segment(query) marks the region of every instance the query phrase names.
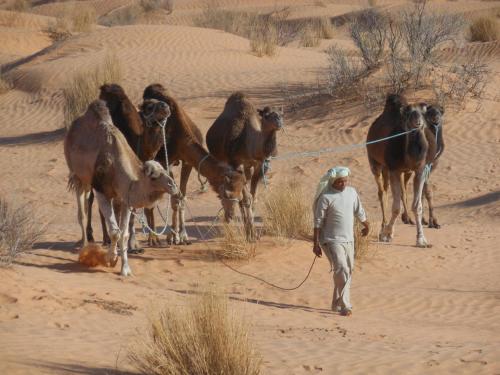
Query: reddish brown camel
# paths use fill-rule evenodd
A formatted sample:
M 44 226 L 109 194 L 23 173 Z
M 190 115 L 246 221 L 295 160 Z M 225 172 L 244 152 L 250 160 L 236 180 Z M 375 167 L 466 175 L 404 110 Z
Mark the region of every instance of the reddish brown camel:
M 263 176 L 263 166 L 266 160 L 277 153 L 277 138 L 276 131 L 283 128 L 283 121 L 282 114 L 267 107 L 262 110 L 257 110 L 245 94 L 238 92 L 231 95 L 226 102 L 222 112 L 207 132 L 207 145 L 210 153 L 220 160 L 228 163 L 234 168 L 243 168 L 247 181 L 251 181 L 249 193 L 248 186 L 244 191 L 243 200 L 240 204 L 243 219 L 245 224 L 247 237 L 251 240 L 255 240 L 255 234 L 253 222 L 253 202 L 255 198 L 258 183 Z
M 425 135 L 426 122 L 425 117 L 426 107 L 421 105 L 409 105 L 404 97 L 400 95 L 390 94 L 387 98 L 383 113 L 375 120 L 368 131 L 367 142 L 409 131 L 412 132 L 388 140 L 367 145 L 369 164 L 377 182 L 379 199 L 382 210 L 382 226 L 379 238 L 382 241 L 388 242 L 392 240 L 394 232 L 394 224 L 400 212 L 401 200 L 405 201 L 403 185 L 403 173 L 415 173 L 414 182 L 414 195 L 412 207 L 417 223 L 417 234 L 416 247 L 429 247 L 423 232 L 422 221 L 422 192 L 425 181 L 425 166 L 429 158 L 429 144 Z M 391 220 L 387 222 L 385 210 L 385 204 L 389 182 L 390 182 L 393 200 Z
M 127 96 L 123 88 L 117 84 L 106 84 L 100 87 L 100 99 L 105 102 L 111 115 L 113 123 L 124 135 L 129 145 L 136 153 L 142 161 L 150 160 L 154 158 L 160 148 L 163 144 L 163 138 L 160 125 L 164 124 L 170 115 L 170 109 L 166 103 L 153 99 L 145 100 L 141 106 L 141 112 L 138 111 Z M 128 244 L 129 252 L 136 252 L 141 250 L 136 240 L 134 225 L 134 217 L 132 216 L 130 220 L 130 225 L 129 229 L 130 235 Z M 87 227 L 87 236 L 89 241 L 93 241 L 91 221 L 91 217 L 93 200 L 93 193 L 89 198 L 89 211 Z M 100 214 L 103 231 L 103 241 L 106 245 L 110 240 L 105 225 L 103 216 Z
M 429 175 L 424 184 L 423 193 L 427 201 L 429 212 L 429 218 L 428 222 L 422 215 L 422 223 L 430 228 L 440 229 L 440 225 L 437 220 L 434 214 L 433 195 L 432 187 L 429 181 L 431 173 L 436 169 L 440 158 L 444 150 L 443 124 L 444 108 L 439 105 L 428 105 L 425 115 L 426 123 L 425 135 L 429 145 L 428 158 L 427 163 L 429 166 Z M 403 202 L 403 206 L 402 221 L 407 224 L 414 224 L 408 212 L 406 198 Z M 404 191 L 407 192 L 407 185 L 412 173 L 404 173 Z M 406 197 L 405 193 L 402 197 Z
M 202 145 L 203 139 L 201 132 L 183 109 L 161 84 L 152 84 L 144 90 L 143 96 L 145 100 L 151 98 L 166 102 L 169 106 L 172 112 L 167 124 L 169 134 L 167 138 L 167 149 L 169 165 L 176 165 L 181 161 L 180 194 L 171 197 L 172 215 L 172 232 L 167 235 L 167 242 L 177 244 L 188 244 L 189 241 L 185 226 L 185 219 L 184 214 L 187 183 L 193 167 L 198 170 L 201 175 L 205 177 L 221 201 L 225 214 L 225 219 L 229 220 L 233 217 L 235 205 L 243 199 L 242 192 L 245 186 L 245 178 L 242 171 L 232 168 L 228 164 L 220 162 L 210 155 Z M 157 153 L 156 160 L 166 165 L 164 148 Z M 154 229 L 154 217 L 151 209 L 147 213 L 149 225 Z M 151 232 L 150 237 L 150 244 L 159 245 L 159 239 Z
M 139 208 L 152 205 L 166 193 L 174 194 L 178 191 L 174 182 L 158 162 L 153 161 L 141 162 L 128 144 L 122 133 L 113 125 L 111 117 L 105 102 L 101 100 L 95 100 L 84 114 L 73 122 L 65 137 L 64 144 L 64 153 L 70 172 L 68 187 L 76 192 L 78 207 L 78 219 L 81 227 L 83 246 L 87 245 L 86 231 L 84 227 L 85 217 L 88 209 L 86 200 L 92 189 L 94 190 L 102 213 L 105 218 L 111 240 L 111 245 L 108 251 L 108 259 L 113 266 L 116 262 L 118 254 L 116 248 L 118 241 L 122 260 L 121 275 L 126 276 L 131 274 L 127 254 L 128 230 L 131 208 Z M 113 203 L 117 203 L 120 207 L 118 221 L 113 208 Z

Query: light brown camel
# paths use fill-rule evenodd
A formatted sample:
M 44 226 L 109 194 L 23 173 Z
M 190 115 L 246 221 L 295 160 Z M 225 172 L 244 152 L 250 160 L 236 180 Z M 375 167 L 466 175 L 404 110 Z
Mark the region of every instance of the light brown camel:
M 165 126 L 166 121 L 170 115 L 170 110 L 167 104 L 153 99 L 144 101 L 139 112 L 132 103 L 121 86 L 117 84 L 104 84 L 100 89 L 100 99 L 105 101 L 111 116 L 114 125 L 124 134 L 125 138 L 130 146 L 136 153 L 142 161 L 150 160 L 154 158 L 160 148 L 163 144 L 163 139 L 161 126 Z M 141 251 L 136 240 L 134 224 L 134 217 L 132 216 L 130 222 L 129 230 L 130 234 L 128 246 L 130 252 L 136 252 Z M 87 237 L 89 241 L 93 241 L 91 221 L 93 198 L 92 192 L 89 198 L 89 211 L 87 227 Z M 100 214 L 103 233 L 103 243 L 108 244 L 110 241 L 106 229 L 103 216 Z
M 379 199 L 382 210 L 382 226 L 379 239 L 386 242 L 391 241 L 394 233 L 394 224 L 400 212 L 401 200 L 405 201 L 403 185 L 403 173 L 414 172 L 414 194 L 412 207 L 417 223 L 417 234 L 416 247 L 429 247 L 423 232 L 422 221 L 422 192 L 425 181 L 425 168 L 428 158 L 429 145 L 425 133 L 426 122 L 425 117 L 426 107 L 421 105 L 409 105 L 403 96 L 391 94 L 387 98 L 383 113 L 375 120 L 368 131 L 367 142 L 409 131 L 412 132 L 388 140 L 367 145 L 369 164 L 377 182 Z M 387 195 L 387 191 L 389 180 L 393 199 L 391 220 L 387 222 L 385 210 L 385 203 Z
M 173 194 L 177 193 L 177 189 L 173 180 L 157 162 L 153 161 L 141 162 L 130 147 L 122 133 L 114 126 L 108 109 L 105 102 L 101 100 L 96 100 L 90 104 L 85 114 L 74 121 L 67 133 L 64 142 L 64 150 L 66 159 L 70 172 L 68 187 L 76 192 L 78 207 L 78 219 L 81 227 L 83 246 L 87 245 L 86 231 L 84 225 L 87 213 L 87 199 L 90 192 L 94 188 L 100 209 L 104 216 L 111 240 L 111 245 L 108 252 L 108 258 L 113 266 L 118 259 L 116 247 L 119 240 L 122 261 L 121 274 L 126 276 L 131 274 L 127 256 L 128 225 L 131 212 L 130 208 L 139 208 L 153 205 L 158 200 L 166 193 Z M 115 216 L 112 203 L 117 202 L 121 207 L 118 221 Z
M 235 168 L 243 168 L 247 181 L 251 181 L 249 193 L 247 187 L 244 191 L 244 198 L 240 205 L 241 210 L 246 229 L 247 237 L 251 240 L 255 240 L 255 234 L 253 222 L 253 203 L 255 199 L 258 183 L 263 176 L 263 169 L 266 159 L 277 154 L 277 140 L 276 131 L 283 128 L 283 121 L 282 114 L 267 107 L 262 110 L 257 110 L 246 95 L 240 92 L 236 92 L 231 95 L 226 102 L 222 112 L 207 132 L 207 145 L 210 153 L 220 160 L 228 163 Z
M 167 149 L 169 165 L 175 165 L 182 161 L 180 181 L 180 194 L 171 197 L 172 215 L 172 232 L 167 235 L 167 242 L 177 244 L 188 244 L 189 240 L 185 227 L 185 219 L 184 215 L 187 184 L 192 168 L 199 170 L 200 175 L 206 177 L 208 182 L 217 194 L 222 204 L 227 222 L 233 217 L 235 205 L 243 199 L 242 192 L 245 186 L 245 178 L 242 171 L 232 168 L 228 164 L 220 162 L 210 155 L 203 146 L 203 138 L 201 132 L 184 110 L 172 96 L 168 94 L 166 89 L 160 84 L 151 84 L 144 91 L 143 96 L 145 100 L 151 98 L 166 102 L 172 111 L 167 124 L 168 131 L 167 144 Z M 162 147 L 155 159 L 166 166 L 165 151 Z M 147 214 L 150 227 L 154 228 L 154 218 L 152 210 L 148 210 Z M 150 237 L 150 245 L 158 245 L 160 240 L 151 232 Z
M 434 214 L 433 195 L 432 187 L 429 181 L 431 173 L 436 169 L 440 158 L 443 153 L 445 147 L 443 134 L 444 108 L 439 105 L 428 105 L 425 115 L 426 123 L 425 135 L 429 145 L 427 164 L 430 171 L 423 188 L 423 194 L 427 201 L 429 212 L 429 218 L 428 222 L 422 215 L 422 223 L 430 228 L 440 229 L 440 225 L 437 220 Z M 403 206 L 402 221 L 407 224 L 414 224 L 408 212 L 406 199 L 405 198 L 403 201 Z M 406 192 L 411 173 L 405 173 L 403 191 Z M 406 198 L 406 194 L 402 196 Z

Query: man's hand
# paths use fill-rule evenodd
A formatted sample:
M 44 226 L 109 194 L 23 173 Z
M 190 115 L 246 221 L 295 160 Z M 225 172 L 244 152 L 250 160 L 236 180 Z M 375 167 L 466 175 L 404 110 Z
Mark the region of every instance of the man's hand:
M 362 236 L 365 237 L 368 235 L 369 231 L 369 225 L 368 221 L 367 221 L 360 223 L 364 226 L 363 227 L 361 231 Z
M 317 257 L 321 257 L 322 255 L 322 251 L 320 245 L 315 243 L 313 247 L 313 252 Z

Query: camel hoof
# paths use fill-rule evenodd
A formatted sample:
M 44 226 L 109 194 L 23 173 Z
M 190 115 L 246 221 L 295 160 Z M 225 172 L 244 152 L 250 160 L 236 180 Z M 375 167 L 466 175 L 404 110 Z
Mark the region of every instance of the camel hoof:
M 118 261 L 118 257 L 116 254 L 112 256 L 108 256 L 108 261 L 109 267 L 114 268 L 116 265 Z
M 409 215 L 402 214 L 401 217 L 403 223 L 406 224 L 413 225 L 415 224 L 411 218 L 410 219 Z
M 390 242 L 392 241 L 392 237 L 388 236 L 390 235 L 385 234 L 381 234 L 383 233 L 379 234 L 379 241 L 382 242 Z
M 160 247 L 161 245 L 161 241 L 158 236 L 154 235 L 155 234 L 150 234 L 148 238 L 148 245 L 151 247 Z
M 438 221 L 432 220 L 430 220 L 428 226 L 430 228 L 439 229 L 442 227 L 436 222 Z
M 422 216 L 422 221 L 421 219 L 422 225 L 430 225 L 428 221 L 424 218 Z
M 426 242 L 428 241 L 424 238 L 421 238 L 417 239 L 416 247 L 421 248 L 430 248 L 433 246 L 430 244 Z
M 132 276 L 132 272 L 130 268 L 127 263 L 127 265 L 122 266 L 121 272 L 121 276 L 127 277 L 128 276 Z

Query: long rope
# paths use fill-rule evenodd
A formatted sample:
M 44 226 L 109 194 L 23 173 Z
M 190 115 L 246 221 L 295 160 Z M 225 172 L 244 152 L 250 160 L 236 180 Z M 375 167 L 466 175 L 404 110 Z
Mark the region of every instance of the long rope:
M 295 290 L 299 288 L 306 282 L 310 275 L 313 267 L 315 263 L 317 256 L 315 255 L 307 274 L 303 280 L 297 285 L 293 287 L 283 287 L 268 281 L 262 278 L 252 274 L 241 271 L 233 267 L 224 261 L 222 257 L 211 249 L 209 247 L 206 239 L 198 225 L 193 219 L 194 217 L 190 208 L 188 204 L 186 204 L 186 208 L 187 208 L 190 215 L 199 234 L 203 244 L 207 247 L 207 251 L 208 250 L 216 256 L 217 260 L 221 262 L 225 266 L 234 272 L 247 277 L 255 279 L 268 285 L 275 288 L 286 291 L 291 291 Z

